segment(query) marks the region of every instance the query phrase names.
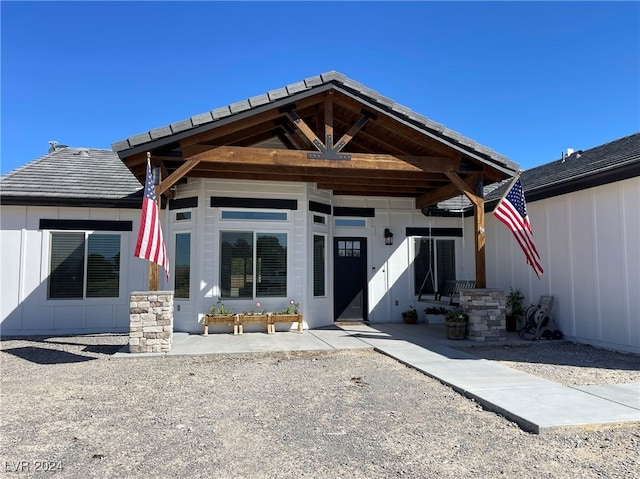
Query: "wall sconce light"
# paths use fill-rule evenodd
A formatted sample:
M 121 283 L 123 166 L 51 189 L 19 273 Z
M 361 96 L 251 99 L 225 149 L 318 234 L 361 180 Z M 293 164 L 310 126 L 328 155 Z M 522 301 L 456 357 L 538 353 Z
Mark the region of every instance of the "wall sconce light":
M 160 184 L 161 180 L 161 170 L 160 166 L 155 165 L 153 166 L 152 167 L 152 172 L 153 184 L 156 186 Z
M 385 245 L 393 245 L 393 234 L 390 230 L 389 228 L 385 228 L 384 233 Z

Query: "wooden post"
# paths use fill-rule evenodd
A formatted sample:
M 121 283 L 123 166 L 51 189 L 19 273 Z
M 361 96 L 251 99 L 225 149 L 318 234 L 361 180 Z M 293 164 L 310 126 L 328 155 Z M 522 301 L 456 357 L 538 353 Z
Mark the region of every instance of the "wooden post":
M 159 291 L 159 265 L 151 260 L 149 263 L 149 291 Z M 158 186 L 155 186 L 156 193 L 158 206 L 158 217 L 161 213 L 161 198 L 158 194 Z
M 149 291 L 159 291 L 159 264 L 149 261 Z
M 474 203 L 474 221 L 475 243 L 475 259 L 476 281 L 476 288 L 486 288 L 486 269 L 485 246 L 486 241 L 485 226 L 484 203 L 484 199 L 478 197 Z
M 485 247 L 485 226 L 484 203 L 482 183 L 482 178 L 478 176 L 477 181 L 478 181 L 476 191 L 473 190 L 470 185 L 466 183 L 454 172 L 445 172 L 445 174 L 458 189 L 472 202 L 474 209 L 475 256 L 476 284 L 476 288 L 486 288 L 486 270 Z

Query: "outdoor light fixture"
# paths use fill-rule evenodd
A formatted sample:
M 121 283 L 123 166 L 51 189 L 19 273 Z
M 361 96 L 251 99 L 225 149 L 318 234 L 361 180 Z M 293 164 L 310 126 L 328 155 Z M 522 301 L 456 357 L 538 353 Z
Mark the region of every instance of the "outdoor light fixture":
M 154 165 L 152 168 L 152 172 L 153 184 L 157 186 L 158 185 L 160 184 L 161 180 L 161 170 L 160 166 Z
M 389 228 L 385 228 L 384 232 L 385 244 L 386 245 L 393 245 L 393 234 L 390 230 Z

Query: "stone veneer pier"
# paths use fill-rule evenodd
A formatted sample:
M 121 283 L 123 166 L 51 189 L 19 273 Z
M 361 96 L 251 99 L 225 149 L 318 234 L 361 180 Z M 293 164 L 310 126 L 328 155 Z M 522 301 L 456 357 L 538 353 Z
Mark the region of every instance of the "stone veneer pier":
M 506 300 L 504 290 L 483 288 L 484 289 L 469 289 L 460 291 L 460 307 L 469 317 L 467 340 L 482 342 L 506 341 Z
M 129 352 L 134 353 L 157 352 L 167 352 L 171 350 L 173 330 L 173 291 L 140 291 L 130 293 L 130 323 Z

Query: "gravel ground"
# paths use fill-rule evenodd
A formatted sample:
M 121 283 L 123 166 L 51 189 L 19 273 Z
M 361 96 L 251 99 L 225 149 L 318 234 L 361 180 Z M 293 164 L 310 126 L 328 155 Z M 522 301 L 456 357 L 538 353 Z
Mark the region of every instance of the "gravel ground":
M 0 477 L 139 478 L 396 478 L 621 478 L 640 477 L 640 426 L 594 430 L 575 429 L 540 436 L 529 433 L 434 380 L 383 355 L 368 351 L 114 358 L 110 356 L 126 341 L 126 336 L 98 335 L 90 336 L 5 340 L 0 343 L 2 433 L 0 439 Z M 486 357 L 568 385 L 639 381 L 639 358 L 556 341 L 550 345 L 536 342 L 530 346 L 466 348 L 475 355 Z

